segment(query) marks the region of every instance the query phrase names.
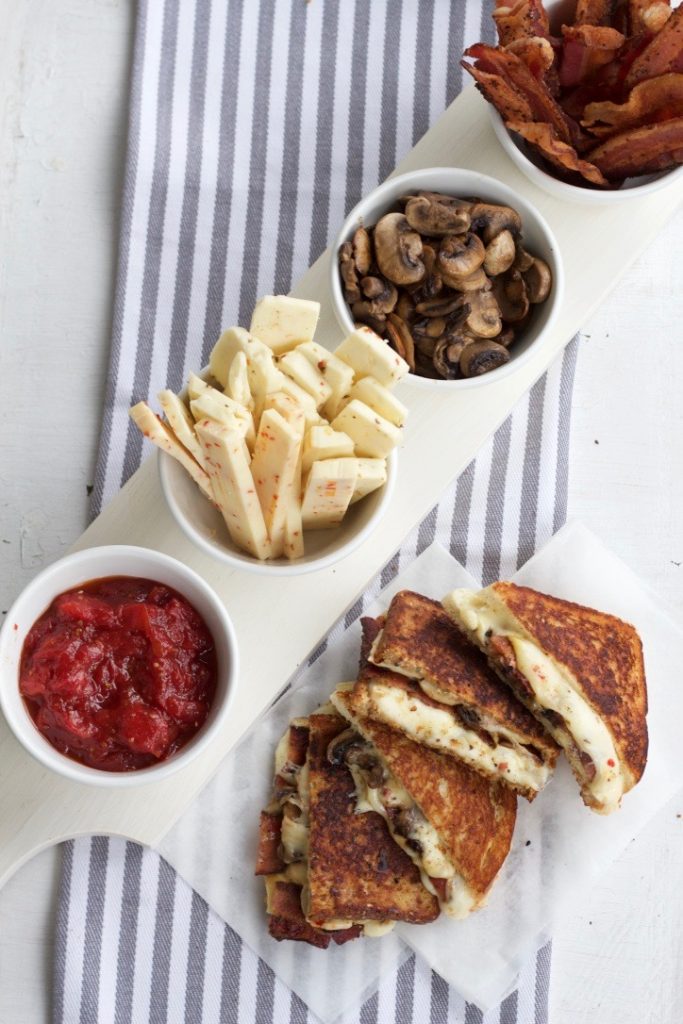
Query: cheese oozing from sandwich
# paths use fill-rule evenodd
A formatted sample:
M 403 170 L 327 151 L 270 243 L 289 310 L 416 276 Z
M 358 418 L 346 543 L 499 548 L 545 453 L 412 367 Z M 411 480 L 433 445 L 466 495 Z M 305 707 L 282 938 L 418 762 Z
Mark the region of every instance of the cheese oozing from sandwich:
M 408 792 L 384 765 L 384 780 L 379 787 L 370 785 L 366 772 L 358 765 L 350 765 L 356 788 L 358 814 L 373 810 L 384 818 L 393 838 L 418 867 L 423 885 L 438 898 L 442 911 L 455 918 L 464 918 L 477 907 L 479 901 L 458 872 L 444 850 L 438 833 L 423 814 Z M 445 897 L 434 887 L 433 879 L 446 879 Z
M 540 791 L 551 775 L 549 767 L 515 739 L 509 739 L 511 734 L 504 736 L 505 743 L 497 743 L 491 733 L 492 746 L 478 733 L 464 725 L 450 707 L 437 708 L 420 700 L 416 696 L 397 686 L 392 686 L 373 680 L 368 689 L 372 716 L 389 725 L 400 730 L 413 739 L 435 749 L 451 753 L 469 765 L 488 775 L 500 777 L 522 790 Z
M 284 779 L 293 789 L 282 801 L 281 845 L 283 859 L 286 865 L 284 872 L 266 878 L 268 910 L 269 913 L 273 882 L 281 880 L 295 882 L 301 886 L 301 899 L 303 912 L 309 922 L 325 931 L 344 930 L 360 924 L 366 937 L 379 937 L 394 929 L 395 921 L 364 920 L 358 921 L 331 918 L 322 922 L 310 920 L 310 893 L 308 879 L 308 866 L 310 827 L 309 810 L 310 806 L 309 769 L 308 759 L 300 766 L 289 763 L 286 755 L 289 739 L 289 729 L 277 745 L 275 756 L 276 775 Z M 330 703 L 324 707 L 335 710 Z
M 486 654 L 492 637 L 505 637 L 514 651 L 516 667 L 527 682 L 534 696 L 517 693 L 531 711 L 537 714 L 556 741 L 563 747 L 574 770 L 583 781 L 582 786 L 590 795 L 592 808 L 606 815 L 617 809 L 624 792 L 624 780 L 621 763 L 613 738 L 605 723 L 584 697 L 572 673 L 540 648 L 502 602 L 491 592 L 475 593 L 465 590 L 455 590 L 444 599 L 444 608 Z M 591 779 L 586 767 L 592 763 L 596 772 Z M 553 711 L 553 715 L 543 716 L 544 711 Z M 553 716 L 561 716 L 561 721 Z

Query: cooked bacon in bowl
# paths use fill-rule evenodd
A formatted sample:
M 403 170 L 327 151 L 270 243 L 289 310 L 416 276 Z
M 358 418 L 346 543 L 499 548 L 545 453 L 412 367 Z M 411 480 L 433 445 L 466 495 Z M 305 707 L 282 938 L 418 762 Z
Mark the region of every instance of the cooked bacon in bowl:
M 562 24 L 554 35 L 542 0 L 499 3 L 493 13 L 499 40 L 497 48 L 479 42 L 465 51 L 463 64 L 487 100 L 498 110 L 508 130 L 524 141 L 548 173 L 568 183 L 594 189 L 617 189 L 626 179 L 669 170 L 683 163 L 683 5 L 672 10 L 669 0 L 578 0 L 572 24 Z

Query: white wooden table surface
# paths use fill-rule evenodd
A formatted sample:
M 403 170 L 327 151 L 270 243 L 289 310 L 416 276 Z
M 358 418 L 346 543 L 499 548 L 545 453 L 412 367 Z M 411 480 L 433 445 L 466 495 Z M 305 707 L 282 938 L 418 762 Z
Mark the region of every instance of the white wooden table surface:
M 39 568 L 59 556 L 86 525 L 87 489 L 92 480 L 107 356 L 123 152 L 133 6 L 125 0 L 0 0 L 0 611 Z M 683 616 L 683 296 L 680 267 L 683 261 L 683 213 L 680 209 L 657 241 L 620 282 L 604 306 L 585 327 L 574 400 L 570 484 L 570 514 L 584 520 Z M 678 1024 L 683 1017 L 683 793 L 654 820 L 555 935 L 551 999 L 551 1024 L 600 1020 L 601 1024 Z M 25 866 L 0 893 L 0 1024 L 31 1024 L 48 1020 L 58 853 L 49 850 Z M 587 239 L 587 274 L 593 250 Z

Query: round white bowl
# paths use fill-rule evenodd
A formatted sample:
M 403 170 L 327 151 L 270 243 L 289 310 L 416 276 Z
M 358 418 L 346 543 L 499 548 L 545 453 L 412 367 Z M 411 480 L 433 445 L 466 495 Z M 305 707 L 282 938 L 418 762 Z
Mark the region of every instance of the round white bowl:
M 238 654 L 236 637 L 230 618 L 213 589 L 196 573 L 174 558 L 150 549 L 128 546 L 105 546 L 83 550 L 66 556 L 44 570 L 25 588 L 7 614 L 0 636 L 0 706 L 10 728 L 23 747 L 46 767 L 74 781 L 109 788 L 123 788 L 163 779 L 187 765 L 209 745 L 225 721 L 233 701 L 238 679 Z M 153 580 L 174 588 L 191 603 L 203 618 L 213 637 L 217 656 L 217 684 L 213 703 L 206 721 L 184 747 L 159 764 L 130 772 L 113 772 L 84 766 L 61 753 L 47 741 L 34 724 L 19 690 L 19 667 L 24 641 L 32 626 L 58 595 L 89 581 L 114 576 L 131 576 Z
M 332 529 L 304 531 L 305 552 L 302 557 L 291 561 L 284 558 L 262 561 L 241 550 L 233 543 L 220 513 L 201 492 L 189 475 L 175 459 L 160 450 L 159 455 L 159 468 L 162 490 L 173 518 L 188 538 L 206 553 L 238 569 L 264 575 L 291 576 L 326 569 L 351 553 L 375 530 L 387 510 L 394 488 L 397 470 L 397 453 L 393 450 L 387 458 L 387 481 L 382 487 L 350 506 L 340 526 Z
M 555 198 L 586 205 L 603 206 L 643 197 L 683 182 L 683 165 L 675 169 L 654 174 L 627 179 L 621 188 L 609 190 L 597 189 L 568 184 L 553 176 L 541 167 L 540 160 L 527 145 L 523 139 L 509 132 L 497 110 L 489 104 L 489 112 L 496 137 L 509 157 L 531 182 Z
M 553 275 L 553 287 L 546 302 L 535 307 L 533 314 L 523 333 L 510 350 L 511 359 L 508 363 L 480 376 L 455 380 L 437 380 L 410 373 L 402 382 L 426 388 L 452 391 L 484 386 L 498 381 L 517 371 L 543 344 L 561 306 L 564 288 L 564 272 L 558 244 L 548 224 L 539 212 L 526 200 L 500 181 L 472 170 L 456 168 L 430 168 L 410 172 L 390 178 L 367 196 L 349 213 L 336 238 L 330 253 L 329 281 L 335 315 L 343 332 L 347 334 L 354 330 L 354 320 L 345 300 L 338 265 L 338 253 L 341 245 L 349 240 L 359 225 L 372 226 L 387 212 L 393 209 L 400 196 L 422 190 L 435 191 L 464 198 L 474 196 L 486 201 L 510 206 L 517 210 L 522 219 L 522 236 L 529 251 L 547 262 Z

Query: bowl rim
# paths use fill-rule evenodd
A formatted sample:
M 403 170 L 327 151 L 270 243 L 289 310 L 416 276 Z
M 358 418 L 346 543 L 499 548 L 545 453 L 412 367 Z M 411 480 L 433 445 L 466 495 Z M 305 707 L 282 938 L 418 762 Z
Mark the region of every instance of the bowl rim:
M 186 767 L 212 743 L 233 706 L 239 679 L 239 649 L 235 629 L 229 614 L 215 591 L 196 571 L 177 559 L 155 549 L 140 546 L 111 544 L 82 549 L 67 554 L 44 568 L 24 587 L 10 607 L 0 632 L 0 709 L 13 736 L 32 757 L 53 772 L 69 780 L 101 788 L 118 789 L 160 781 Z M 153 580 L 153 566 L 167 568 L 198 590 L 214 612 L 223 634 L 228 663 L 225 669 L 225 683 L 222 695 L 212 704 L 213 718 L 199 729 L 183 748 L 164 761 L 133 771 L 117 772 L 94 768 L 73 760 L 53 746 L 37 729 L 20 695 L 18 701 L 1 679 L 8 674 L 14 676 L 12 683 L 18 694 L 18 668 L 25 637 L 32 626 L 59 594 L 93 578 L 103 578 L 106 574 L 89 575 L 86 567 L 101 559 L 111 564 L 110 576 L 145 576 Z M 25 632 L 16 656 L 10 649 L 12 624 L 34 600 L 41 605 Z M 74 582 L 56 587 L 53 582 L 67 567 L 74 576 Z M 129 565 L 139 559 L 140 572 Z M 180 587 L 174 587 L 188 599 Z M 122 568 L 125 561 L 130 568 Z M 23 724 L 31 728 L 23 731 Z
M 496 136 L 505 151 L 529 179 L 553 197 L 579 202 L 584 205 L 610 205 L 617 202 L 624 202 L 632 198 L 641 198 L 669 187 L 683 177 L 683 165 L 660 173 L 660 176 L 648 182 L 628 188 L 604 190 L 579 186 L 564 182 L 536 165 L 515 142 L 497 109 L 492 104 L 487 103 L 488 110 Z
M 485 196 L 487 187 L 502 191 L 510 205 L 517 204 L 523 219 L 531 217 L 543 236 L 554 261 L 553 288 L 549 300 L 551 304 L 546 323 L 524 352 L 514 356 L 504 365 L 477 377 L 449 380 L 434 379 L 410 373 L 402 379 L 401 385 L 433 390 L 452 391 L 482 387 L 496 383 L 518 371 L 538 350 L 556 321 L 564 296 L 564 266 L 559 244 L 546 219 L 530 200 L 516 194 L 513 188 L 504 181 L 468 168 L 440 166 L 418 169 L 391 176 L 362 198 L 346 216 L 331 246 L 328 267 L 328 280 L 335 316 L 342 331 L 347 334 L 354 330 L 354 323 L 343 295 L 337 265 L 337 252 L 363 214 L 365 207 L 383 200 L 390 204 L 393 193 L 424 186 L 429 179 L 447 175 L 464 175 L 472 180 L 472 185 L 463 186 Z
M 379 491 L 379 500 L 376 508 L 366 523 L 343 544 L 328 553 L 306 561 L 295 559 L 291 561 L 279 560 L 261 561 L 245 553 L 232 552 L 209 541 L 183 513 L 176 499 L 170 479 L 170 472 L 173 462 L 172 456 L 162 450 L 158 450 L 158 468 L 162 491 L 172 517 L 185 536 L 205 553 L 237 570 L 241 570 L 260 575 L 291 577 L 326 569 L 354 552 L 379 524 L 385 514 L 394 491 L 398 469 L 398 451 L 394 448 L 386 458 L 387 470 L 387 480 Z

